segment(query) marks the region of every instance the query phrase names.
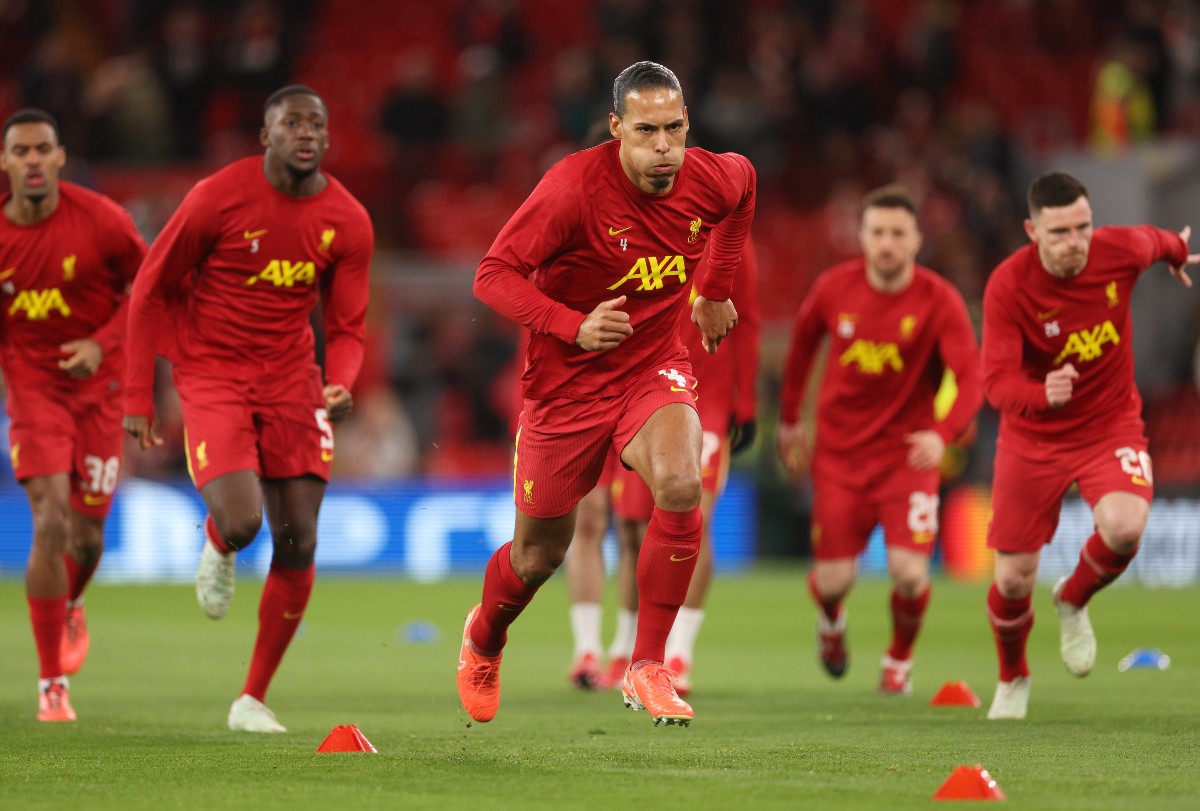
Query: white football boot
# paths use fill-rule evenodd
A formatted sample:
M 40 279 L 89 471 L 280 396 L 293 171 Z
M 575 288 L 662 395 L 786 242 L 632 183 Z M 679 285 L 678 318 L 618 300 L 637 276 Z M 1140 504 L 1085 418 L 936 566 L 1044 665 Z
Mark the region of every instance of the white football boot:
M 273 712 L 262 703 L 248 694 L 243 694 L 232 704 L 228 717 L 228 726 L 230 730 L 265 733 L 282 733 L 288 731 L 277 720 Z
M 235 588 L 236 553 L 222 554 L 206 539 L 201 554 L 195 580 L 197 600 L 204 613 L 210 618 L 216 620 L 221 619 L 230 608 Z

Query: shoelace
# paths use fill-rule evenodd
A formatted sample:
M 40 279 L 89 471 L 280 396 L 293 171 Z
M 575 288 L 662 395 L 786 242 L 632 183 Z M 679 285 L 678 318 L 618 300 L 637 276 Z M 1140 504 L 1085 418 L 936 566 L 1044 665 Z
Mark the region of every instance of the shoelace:
M 645 679 L 649 685 L 651 694 L 660 701 L 668 703 L 683 703 L 673 686 L 672 680 L 678 676 L 676 672 L 664 666 L 650 664 L 643 667 L 648 670 Z M 662 678 L 656 678 L 656 674 L 661 674 Z
M 56 684 L 46 688 L 45 694 L 49 710 L 57 710 L 61 708 L 63 693 L 63 688 Z
M 495 689 L 495 685 L 498 675 L 498 667 L 494 662 L 476 661 L 471 667 L 469 673 L 469 679 L 473 687 L 477 689 Z

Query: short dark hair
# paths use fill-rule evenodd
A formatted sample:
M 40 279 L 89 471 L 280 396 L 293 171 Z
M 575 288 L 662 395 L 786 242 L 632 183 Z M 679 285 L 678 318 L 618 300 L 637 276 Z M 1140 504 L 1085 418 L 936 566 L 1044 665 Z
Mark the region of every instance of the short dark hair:
M 867 209 L 874 208 L 894 209 L 898 208 L 906 210 L 915 218 L 919 218 L 919 208 L 913 197 L 907 188 L 899 184 L 892 184 L 872 190 L 864 196 L 862 208 L 864 213 Z
M 12 126 L 28 123 L 41 123 L 48 124 L 53 130 L 57 144 L 61 146 L 61 133 L 59 125 L 55 117 L 48 112 L 38 108 L 23 108 L 10 115 L 3 124 L 3 129 L 0 133 L 0 144 L 6 139 L 7 133 Z
M 683 99 L 683 91 L 678 79 L 671 70 L 660 64 L 649 61 L 640 61 L 626 68 L 616 77 L 613 87 L 613 108 L 616 116 L 623 117 L 626 107 L 626 98 L 629 93 L 652 89 L 676 90 Z
M 293 84 L 281 88 L 272 93 L 264 103 L 263 112 L 265 118 L 270 108 L 282 102 L 284 98 L 295 95 L 308 95 L 314 97 L 324 105 L 324 101 L 321 97 L 319 93 L 309 86 L 298 84 Z
M 1082 182 L 1066 172 L 1052 172 L 1039 176 L 1030 186 L 1027 197 L 1029 212 L 1032 215 L 1044 208 L 1069 206 L 1081 197 L 1088 198 L 1088 191 Z

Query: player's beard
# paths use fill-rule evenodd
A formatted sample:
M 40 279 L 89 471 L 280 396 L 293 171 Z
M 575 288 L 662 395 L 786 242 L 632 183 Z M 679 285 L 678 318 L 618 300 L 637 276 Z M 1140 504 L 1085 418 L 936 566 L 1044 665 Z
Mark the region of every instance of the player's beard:
M 286 169 L 294 181 L 299 182 L 305 180 L 315 174 L 319 168 L 319 164 L 314 162 L 313 166 L 306 168 L 298 167 L 290 163 L 285 164 Z
M 650 179 L 650 185 L 655 189 L 659 191 L 664 191 L 668 189 L 675 175 L 669 176 L 659 176 Z

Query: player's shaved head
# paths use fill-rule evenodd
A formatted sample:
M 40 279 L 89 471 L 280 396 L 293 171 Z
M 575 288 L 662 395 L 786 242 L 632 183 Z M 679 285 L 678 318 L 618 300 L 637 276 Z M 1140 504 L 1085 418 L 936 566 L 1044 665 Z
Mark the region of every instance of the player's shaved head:
M 620 73 L 614 81 L 613 96 L 614 111 L 618 117 L 623 117 L 626 110 L 626 98 L 631 93 L 641 93 L 648 90 L 672 90 L 678 93 L 682 104 L 683 92 L 679 81 L 674 73 L 663 65 L 649 61 L 641 61 L 629 66 Z
M 266 120 L 271 109 L 281 104 L 286 98 L 297 95 L 305 95 L 313 97 L 320 103 L 322 107 L 326 106 L 320 95 L 313 89 L 305 85 L 293 84 L 281 88 L 270 95 L 264 104 L 264 121 Z

